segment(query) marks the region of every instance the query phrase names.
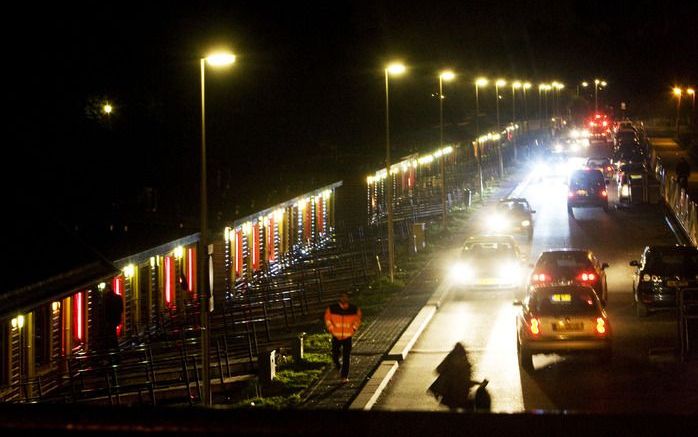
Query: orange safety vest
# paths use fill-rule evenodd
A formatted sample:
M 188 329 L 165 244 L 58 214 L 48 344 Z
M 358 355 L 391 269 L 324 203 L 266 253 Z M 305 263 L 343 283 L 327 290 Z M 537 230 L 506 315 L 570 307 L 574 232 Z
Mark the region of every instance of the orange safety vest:
M 343 340 L 352 337 L 359 327 L 361 323 L 362 313 L 360 309 L 355 305 L 349 304 L 344 308 L 340 303 L 330 305 L 326 310 L 324 317 L 327 328 L 332 335 L 339 340 Z

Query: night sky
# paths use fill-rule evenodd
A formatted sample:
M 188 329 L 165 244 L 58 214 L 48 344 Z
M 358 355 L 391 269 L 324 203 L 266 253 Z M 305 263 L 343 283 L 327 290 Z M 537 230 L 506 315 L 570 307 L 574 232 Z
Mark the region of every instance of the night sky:
M 606 2 L 586 1 L 482 2 L 148 2 L 65 2 L 51 6 L 23 6 L 18 13 L 5 16 L 5 65 L 10 137 L 6 139 L 6 187 L 66 221 L 99 221 L 141 209 L 147 204 L 144 186 L 158 191 L 158 211 L 195 221 L 198 211 L 200 120 L 199 59 L 212 47 L 228 47 L 238 55 L 236 66 L 224 71 L 207 70 L 206 88 L 207 138 L 212 208 L 233 219 L 236 207 L 242 213 L 297 194 L 299 190 L 379 167 L 384 153 L 384 82 L 382 69 L 388 59 L 399 58 L 409 64 L 408 76 L 391 81 L 391 125 L 396 158 L 415 149 L 431 149 L 438 140 L 437 70 L 448 65 L 460 74 L 457 82 L 446 87 L 445 123 L 465 126 L 465 131 L 449 128 L 449 139 L 465 142 L 474 105 L 473 77 L 479 74 L 540 81 L 560 80 L 571 90 L 578 81 L 602 77 L 608 81 L 607 102 L 627 101 L 638 117 L 649 111 L 672 109 L 667 90 L 675 84 L 698 86 L 696 7 L 664 1 Z M 105 99 L 115 106 L 113 115 L 106 117 L 98 110 Z M 491 112 L 493 104 L 483 95 L 482 110 Z

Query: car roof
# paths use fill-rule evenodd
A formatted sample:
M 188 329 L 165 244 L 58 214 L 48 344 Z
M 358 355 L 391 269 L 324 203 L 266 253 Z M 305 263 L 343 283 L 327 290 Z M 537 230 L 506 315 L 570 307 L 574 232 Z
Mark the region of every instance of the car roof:
M 698 253 L 698 248 L 692 246 L 684 245 L 653 245 L 645 247 L 647 248 L 645 249 L 653 253 L 658 253 L 656 252 L 665 253 Z
M 570 178 L 576 178 L 590 176 L 594 175 L 603 178 L 603 174 L 599 169 L 593 168 L 587 168 L 583 169 L 577 169 L 572 172 L 570 176 Z

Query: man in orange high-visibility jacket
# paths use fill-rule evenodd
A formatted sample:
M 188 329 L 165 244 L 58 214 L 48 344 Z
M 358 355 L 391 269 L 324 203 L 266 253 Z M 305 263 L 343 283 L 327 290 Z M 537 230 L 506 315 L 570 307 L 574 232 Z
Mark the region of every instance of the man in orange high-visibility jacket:
M 347 293 L 342 293 L 339 298 L 339 302 L 331 305 L 326 309 L 324 317 L 327 328 L 332 337 L 332 358 L 336 368 L 340 369 L 340 375 L 343 383 L 348 382 L 349 367 L 352 344 L 352 337 L 358 329 L 361 323 L 362 313 L 360 309 L 355 305 L 349 303 L 349 297 Z M 342 350 L 342 357 L 341 366 L 339 361 L 340 347 Z

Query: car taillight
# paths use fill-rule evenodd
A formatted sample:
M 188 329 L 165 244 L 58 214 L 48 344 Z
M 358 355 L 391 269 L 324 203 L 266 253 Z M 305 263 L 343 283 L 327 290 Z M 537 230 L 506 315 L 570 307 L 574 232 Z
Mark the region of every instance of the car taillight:
M 600 335 L 604 335 L 607 333 L 606 322 L 603 317 L 598 317 L 596 320 L 596 333 Z
M 579 279 L 580 279 L 583 281 L 592 281 L 596 280 L 597 276 L 596 277 L 595 273 L 586 273 L 586 272 L 579 275 Z
M 606 190 L 602 190 L 601 192 L 601 196 L 603 197 L 607 197 L 607 192 Z
M 611 166 L 607 166 L 607 171 L 612 171 L 613 169 L 613 167 Z
M 532 276 L 532 281 L 537 282 L 542 282 L 549 281 L 552 279 L 550 275 L 546 275 L 545 273 L 534 273 Z
M 528 320 L 527 324 L 529 331 L 530 335 L 536 336 L 540 334 L 541 332 L 541 323 L 539 319 L 534 317 L 532 317 Z

